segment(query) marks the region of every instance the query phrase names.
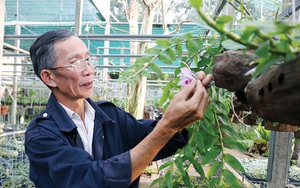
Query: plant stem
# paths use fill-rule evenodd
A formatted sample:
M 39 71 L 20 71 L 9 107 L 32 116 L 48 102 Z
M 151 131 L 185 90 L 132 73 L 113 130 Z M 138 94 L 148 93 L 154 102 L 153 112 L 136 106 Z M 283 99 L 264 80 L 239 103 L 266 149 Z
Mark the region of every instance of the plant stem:
M 231 32 L 224 27 L 220 28 L 214 20 L 207 16 L 199 9 L 197 9 L 197 11 L 201 18 L 211 27 L 218 32 L 223 35 L 225 35 L 230 39 L 249 48 L 257 49 L 259 46 L 260 45 L 250 42 L 251 41 L 246 42 L 242 41 L 240 36 L 236 34 L 233 32 Z M 286 54 L 286 52 L 274 49 L 270 49 L 270 52 L 285 56 Z M 263 38 L 267 38 L 271 41 L 270 37 L 265 36 L 264 37 L 262 33 L 259 33 L 259 37 Z
M 224 179 L 223 172 L 222 174 L 224 167 L 225 169 L 225 163 L 224 156 L 225 152 L 224 148 L 223 139 L 222 130 L 221 132 L 220 124 L 218 120 L 218 118 L 215 118 L 217 127 L 220 140 L 221 154 L 222 152 L 221 163 L 221 171 L 219 185 L 220 187 L 223 183 Z M 214 110 L 214 116 L 217 117 L 217 116 L 216 112 Z

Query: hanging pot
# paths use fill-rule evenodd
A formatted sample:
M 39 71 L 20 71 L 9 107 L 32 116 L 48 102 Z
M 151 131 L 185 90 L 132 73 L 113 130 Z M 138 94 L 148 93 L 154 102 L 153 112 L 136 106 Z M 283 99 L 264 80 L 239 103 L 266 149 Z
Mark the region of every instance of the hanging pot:
M 34 115 L 34 113 L 35 109 L 31 107 L 32 108 L 28 108 L 27 111 L 28 115 Z
M 1 116 L 5 116 L 9 108 L 9 106 L 1 106 Z

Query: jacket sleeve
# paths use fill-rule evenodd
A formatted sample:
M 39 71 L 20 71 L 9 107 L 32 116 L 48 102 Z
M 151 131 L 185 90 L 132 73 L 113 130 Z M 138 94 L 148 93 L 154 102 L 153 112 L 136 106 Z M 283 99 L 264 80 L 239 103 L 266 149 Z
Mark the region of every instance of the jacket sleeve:
M 116 106 L 113 113 L 108 113 L 111 119 L 117 120 L 119 125 L 119 130 L 121 130 L 121 134 L 123 142 L 126 146 L 128 150 L 135 146 L 149 134 L 155 127 L 158 121 L 153 120 L 149 119 L 142 119 L 138 120 L 130 114 L 121 109 Z M 157 160 L 168 157 L 172 155 L 180 148 L 184 147 L 188 143 L 189 137 L 188 131 L 185 129 L 180 133 L 175 134 L 170 140 L 160 151 L 154 159 Z M 107 111 L 108 106 L 113 105 L 110 103 L 102 103 L 101 108 L 105 111 Z

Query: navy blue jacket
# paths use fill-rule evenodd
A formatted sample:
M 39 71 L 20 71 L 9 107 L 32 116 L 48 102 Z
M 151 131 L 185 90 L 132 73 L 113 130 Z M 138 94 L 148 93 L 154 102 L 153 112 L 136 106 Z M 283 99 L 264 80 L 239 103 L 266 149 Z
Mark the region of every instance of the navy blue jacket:
M 25 138 L 25 150 L 30 162 L 30 178 L 34 181 L 36 188 L 77 188 L 97 187 L 102 188 L 106 187 L 119 188 L 138 187 L 139 179 L 131 183 L 131 162 L 129 150 L 134 147 L 153 130 L 157 122 L 153 120 L 147 119 L 138 120 L 128 113 L 109 102 L 105 101 L 97 102 L 87 99 L 95 111 L 93 146 L 93 158 L 89 153 L 85 151 L 76 126 L 56 99 L 52 93 L 45 110 L 42 112 L 31 121 L 26 131 Z M 188 137 L 186 129 L 180 134 L 176 134 L 158 154 L 154 160 L 165 158 L 173 154 L 187 143 Z

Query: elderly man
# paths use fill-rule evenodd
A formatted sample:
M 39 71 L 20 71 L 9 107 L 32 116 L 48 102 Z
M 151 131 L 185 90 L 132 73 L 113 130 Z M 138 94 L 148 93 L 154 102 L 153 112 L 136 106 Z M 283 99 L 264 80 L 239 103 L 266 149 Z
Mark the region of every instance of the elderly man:
M 45 110 L 35 117 L 31 122 L 26 132 L 25 149 L 30 161 L 30 176 L 36 187 L 49 188 L 57 187 L 62 188 L 78 187 L 82 188 L 91 187 L 138 187 L 139 177 L 145 168 L 154 160 L 160 159 L 174 154 L 176 150 L 183 147 L 188 142 L 188 133 L 185 128 L 191 123 L 202 118 L 209 103 L 208 95 L 205 87 L 212 79 L 212 75 L 206 75 L 202 72 L 197 73 L 199 79 L 182 88 L 180 92 L 175 95 L 164 115 L 160 121 L 145 119 L 137 120 L 133 116 L 107 101 L 94 102 L 89 98 L 93 91 L 93 84 L 94 70 L 91 55 L 84 42 L 69 31 L 60 29 L 47 32 L 42 35 L 35 41 L 30 50 L 31 57 L 35 73 L 52 92 Z

